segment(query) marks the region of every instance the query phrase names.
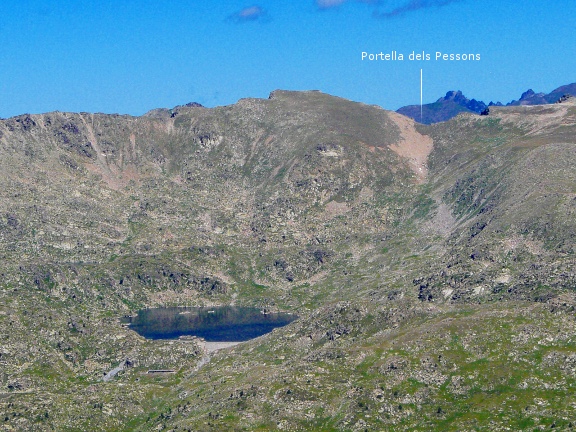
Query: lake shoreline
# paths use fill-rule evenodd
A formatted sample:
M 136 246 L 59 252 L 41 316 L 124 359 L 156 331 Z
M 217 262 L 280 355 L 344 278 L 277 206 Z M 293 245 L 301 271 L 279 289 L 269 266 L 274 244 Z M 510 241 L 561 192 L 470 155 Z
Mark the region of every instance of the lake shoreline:
M 243 342 L 204 342 L 204 348 L 207 353 L 211 353 L 219 350 L 222 349 L 228 348 L 239 344 Z

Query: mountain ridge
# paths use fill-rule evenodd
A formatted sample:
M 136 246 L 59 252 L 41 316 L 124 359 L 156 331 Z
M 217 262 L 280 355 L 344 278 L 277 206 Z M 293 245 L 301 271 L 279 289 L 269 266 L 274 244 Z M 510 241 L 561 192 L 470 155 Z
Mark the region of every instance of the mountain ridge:
M 576 218 L 576 106 L 572 100 L 554 105 L 491 107 L 488 117 L 465 112 L 448 121 L 427 126 L 396 113 L 318 92 L 279 91 L 269 99 L 242 99 L 235 105 L 213 108 L 179 106 L 138 117 L 81 113 L 30 114 L 0 121 L 0 258 L 3 264 L 0 285 L 0 405 L 6 427 L 18 430 L 368 430 L 488 430 L 569 427 L 576 381 L 575 309 L 576 305 Z M 229 304 L 295 312 L 300 319 L 267 335 L 212 355 L 207 363 L 202 344 L 195 340 L 148 341 L 121 324 L 120 318 L 144 308 L 167 306 L 210 306 Z M 129 365 L 107 383 L 101 378 L 120 364 Z M 167 376 L 148 375 L 148 370 L 175 370 Z
M 461 112 L 471 112 L 479 114 L 493 106 L 507 106 L 553 104 L 565 95 L 576 96 L 576 82 L 558 87 L 547 94 L 543 93 L 536 93 L 531 89 L 524 92 L 518 100 L 513 100 L 504 105 L 500 102 L 491 102 L 487 103 L 473 99 L 469 99 L 463 95 L 461 91 L 448 91 L 445 96 L 440 98 L 435 103 L 425 104 L 422 107 L 422 118 L 420 118 L 421 109 L 420 105 L 410 105 L 399 108 L 396 112 L 407 116 L 420 123 L 428 124 L 440 122 L 448 120 Z

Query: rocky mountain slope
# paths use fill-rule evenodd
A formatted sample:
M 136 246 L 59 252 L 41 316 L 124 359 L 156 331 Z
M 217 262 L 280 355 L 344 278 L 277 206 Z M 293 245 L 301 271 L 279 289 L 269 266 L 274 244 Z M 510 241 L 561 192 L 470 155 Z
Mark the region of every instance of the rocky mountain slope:
M 316 92 L 275 91 L 268 100 L 245 99 L 231 106 L 208 109 L 195 105 L 153 111 L 141 117 L 80 113 L 25 115 L 0 121 L 0 252 L 2 260 L 0 292 L 0 429 L 13 430 L 491 430 L 573 426 L 571 396 L 576 385 L 576 341 L 574 335 L 576 212 L 576 106 L 571 99 L 563 104 L 491 108 L 489 117 L 463 113 L 447 122 L 424 127 L 401 115 Z M 147 341 L 121 325 L 119 318 L 146 306 L 246 304 L 297 312 L 301 319 L 266 336 L 214 354 L 208 362 L 199 340 Z M 102 377 L 121 363 L 128 366 L 107 382 Z M 175 369 L 175 375 L 149 375 L 148 369 Z
M 461 91 L 449 91 L 445 96 L 432 103 L 422 105 L 422 113 L 420 105 L 410 105 L 399 108 L 397 112 L 411 118 L 420 123 L 429 124 L 445 121 L 450 119 L 462 112 L 468 112 L 480 114 L 488 107 L 497 106 L 503 106 L 502 102 L 492 102 L 486 103 L 465 97 Z M 576 95 L 576 83 L 565 85 L 558 88 L 547 94 L 543 93 L 535 93 L 531 88 L 522 94 L 519 100 L 514 100 L 506 104 L 506 106 L 533 105 L 538 105 L 556 103 L 563 95 Z

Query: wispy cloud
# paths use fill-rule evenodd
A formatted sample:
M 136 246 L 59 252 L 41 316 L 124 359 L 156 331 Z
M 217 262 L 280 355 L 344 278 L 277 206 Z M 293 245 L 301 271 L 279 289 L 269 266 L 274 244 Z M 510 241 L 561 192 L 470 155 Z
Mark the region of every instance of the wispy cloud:
M 368 4 L 378 8 L 380 8 L 373 11 L 373 17 L 384 19 L 399 17 L 409 13 L 423 9 L 434 8 L 439 8 L 450 4 L 465 0 L 408 0 L 391 2 L 386 0 L 315 0 L 316 5 L 319 9 L 324 10 L 335 8 L 345 3 L 351 3 L 351 2 Z M 393 3 L 388 11 L 379 9 L 390 3 Z M 394 8 L 394 2 L 396 5 Z
M 260 6 L 256 5 L 252 5 L 244 8 L 232 14 L 228 18 L 229 20 L 238 23 L 242 23 L 258 21 L 264 21 L 268 19 L 268 15 L 266 10 Z
M 323 9 L 328 9 L 339 6 L 344 3 L 348 1 L 349 0 L 316 0 L 316 4 L 318 8 Z
M 351 0 L 315 0 L 316 6 L 320 9 L 328 9 L 337 7 L 345 3 L 351 2 Z M 376 5 L 380 4 L 385 0 L 355 0 L 356 3 L 362 3 Z
M 408 13 L 416 11 L 423 9 L 434 8 L 434 7 L 439 8 L 462 0 L 410 0 L 391 10 L 386 12 L 378 11 L 374 11 L 374 16 L 377 18 L 383 18 L 383 19 L 399 17 Z

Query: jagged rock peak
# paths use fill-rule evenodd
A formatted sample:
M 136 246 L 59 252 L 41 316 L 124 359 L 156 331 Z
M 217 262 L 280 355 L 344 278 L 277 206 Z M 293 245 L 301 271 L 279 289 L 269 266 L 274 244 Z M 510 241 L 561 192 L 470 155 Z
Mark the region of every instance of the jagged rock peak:
M 539 92 L 541 93 L 535 93 L 532 89 L 528 89 L 526 92 L 522 93 L 521 98 L 520 96 L 520 101 L 522 101 L 535 97 L 541 97 L 545 96 L 545 93 Z
M 451 90 L 453 91 L 448 91 L 445 96 L 445 97 L 439 99 L 438 101 L 445 101 L 454 100 L 455 102 L 468 101 L 468 99 L 464 96 L 460 90 L 456 91 Z

